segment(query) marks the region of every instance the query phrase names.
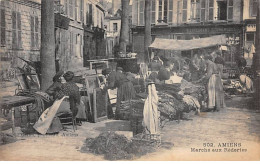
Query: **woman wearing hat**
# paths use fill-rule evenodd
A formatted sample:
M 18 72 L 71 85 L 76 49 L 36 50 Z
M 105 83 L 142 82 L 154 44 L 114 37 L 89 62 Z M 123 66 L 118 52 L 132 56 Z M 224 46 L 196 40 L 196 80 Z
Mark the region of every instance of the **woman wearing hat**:
M 64 96 L 69 96 L 69 98 L 70 108 L 72 112 L 74 117 L 77 115 L 78 109 L 77 107 L 80 103 L 80 95 L 79 88 L 76 84 L 76 83 L 72 81 L 74 76 L 74 73 L 70 71 L 67 71 L 63 76 L 66 81 L 66 83 L 62 84 L 61 89 L 59 93 L 59 98 L 62 98 Z
M 61 78 L 64 73 L 63 71 L 58 71 L 60 72 L 57 72 L 55 76 L 53 78 L 53 83 L 46 91 L 46 93 L 50 95 L 50 97 L 51 95 L 53 100 L 52 104 L 58 97 L 58 93 L 60 90 L 62 85 L 61 80 Z
M 115 72 L 111 72 L 108 77 L 108 84 L 107 89 L 116 88 L 117 88 L 117 99 L 116 108 L 115 117 L 117 120 L 120 112 L 120 107 L 121 101 L 124 101 L 133 99 L 135 96 L 135 90 L 133 85 L 131 81 L 123 74 L 123 70 L 122 67 L 117 67 L 117 71 Z

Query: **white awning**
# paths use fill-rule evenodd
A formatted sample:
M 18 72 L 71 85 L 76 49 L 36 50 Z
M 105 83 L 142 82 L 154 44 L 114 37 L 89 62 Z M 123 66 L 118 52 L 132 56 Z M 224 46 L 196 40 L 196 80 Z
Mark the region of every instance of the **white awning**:
M 179 51 L 196 49 L 203 48 L 211 47 L 221 45 L 226 45 L 226 39 L 225 35 L 215 35 L 217 36 L 212 36 L 210 37 L 197 39 L 189 40 L 178 40 L 170 39 L 156 38 L 153 43 L 149 46 L 150 48 L 166 50 L 172 50 Z

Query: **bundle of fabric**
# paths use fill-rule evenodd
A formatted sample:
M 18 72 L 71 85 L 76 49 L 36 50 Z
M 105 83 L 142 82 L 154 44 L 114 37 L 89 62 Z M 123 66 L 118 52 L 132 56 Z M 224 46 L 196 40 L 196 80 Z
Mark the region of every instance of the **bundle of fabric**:
M 183 100 L 181 99 L 184 97 L 177 92 L 181 91 L 180 86 L 180 84 L 156 84 L 156 88 L 158 92 L 165 93 L 166 93 L 174 97 L 179 100 Z
M 200 110 L 201 106 L 198 100 L 194 97 L 190 95 L 184 95 L 183 100 L 185 103 L 196 110 Z
M 13 136 L 9 134 L 7 134 L 0 132 L 0 145 L 2 145 L 15 142 L 18 140 Z
M 167 93 L 163 92 L 158 92 L 159 101 L 158 106 L 158 110 L 159 110 L 161 115 L 161 119 L 167 118 L 171 120 L 173 119 L 177 119 L 180 114 L 184 112 L 189 112 L 190 110 L 189 106 L 181 99 L 181 100 L 176 99 L 175 97 Z
M 184 96 L 184 95 L 188 95 L 192 96 L 192 97 L 197 99 L 199 101 L 205 100 L 206 95 L 206 91 L 205 86 L 204 86 L 201 84 L 195 84 L 187 81 L 183 79 L 180 87 L 181 91 L 177 92 L 181 95 Z
M 146 143 L 141 143 L 128 140 L 125 136 L 116 134 L 115 132 L 102 132 L 98 137 L 94 138 L 90 138 L 86 139 L 85 143 L 81 148 L 81 152 L 85 153 L 89 153 L 90 152 L 96 154 L 101 154 L 105 155 L 105 159 L 110 160 L 112 160 L 133 159 L 135 156 L 144 155 L 151 152 L 156 149 L 151 145 L 147 145 Z

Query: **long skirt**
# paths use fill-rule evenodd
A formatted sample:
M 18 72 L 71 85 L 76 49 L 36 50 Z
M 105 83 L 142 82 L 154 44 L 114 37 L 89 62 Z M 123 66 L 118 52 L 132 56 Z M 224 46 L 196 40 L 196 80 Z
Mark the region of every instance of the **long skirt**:
M 55 101 L 52 106 L 51 106 L 44 111 L 38 120 L 33 127 L 34 127 L 35 130 L 41 134 L 52 133 L 56 133 L 62 130 L 63 128 L 61 123 L 58 117 L 57 116 L 64 113 L 71 113 L 69 101 L 68 101 L 65 96 L 64 98 Z M 82 119 L 86 119 L 87 118 L 85 109 L 84 100 L 85 99 L 82 95 L 80 104 L 76 107 L 78 108 L 78 112 L 76 118 Z
M 218 110 L 225 107 L 224 98 L 224 94 L 222 82 L 219 74 L 213 74 L 210 78 L 208 84 L 208 108 L 210 109 L 214 108 Z
M 129 81 L 124 83 L 117 89 L 117 95 L 116 110 L 116 114 L 115 112 L 116 117 L 118 116 L 120 109 L 121 100 L 122 101 L 130 100 L 134 98 L 135 98 L 135 90 L 133 85 L 132 82 Z

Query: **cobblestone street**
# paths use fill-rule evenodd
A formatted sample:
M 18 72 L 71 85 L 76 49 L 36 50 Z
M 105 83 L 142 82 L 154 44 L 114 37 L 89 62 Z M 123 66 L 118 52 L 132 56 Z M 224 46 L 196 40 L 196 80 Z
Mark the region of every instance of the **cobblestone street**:
M 134 160 L 212 160 L 216 159 L 221 160 L 260 160 L 260 146 L 259 141 L 260 137 L 260 111 L 247 108 L 251 99 L 247 97 L 234 97 L 227 101 L 227 109 L 219 112 L 211 112 L 203 113 L 199 116 L 194 115 L 194 113 L 190 113 L 186 116 L 191 119 L 187 121 L 184 120 L 179 123 L 175 121 L 168 122 L 162 130 L 162 138 L 163 142 L 169 142 L 174 143 L 174 147 L 170 150 L 162 149 L 162 148 L 155 152 Z M 84 160 L 104 160 L 103 156 L 99 156 L 78 152 L 83 143 L 86 137 L 95 137 L 102 131 L 116 131 L 119 133 L 127 135 L 131 137 L 129 122 L 123 121 L 108 120 L 94 124 L 85 123 L 74 133 L 70 130 L 63 132 L 56 136 L 37 137 L 33 136 L 22 136 L 20 141 L 2 146 L 0 148 L 0 158 L 3 160 Z M 227 152 L 229 151 L 245 151 L 243 152 Z M 205 152 L 206 149 L 210 149 L 210 152 Z M 216 149 L 222 152 L 213 152 Z M 192 151 L 201 151 L 199 152 L 192 152 Z

